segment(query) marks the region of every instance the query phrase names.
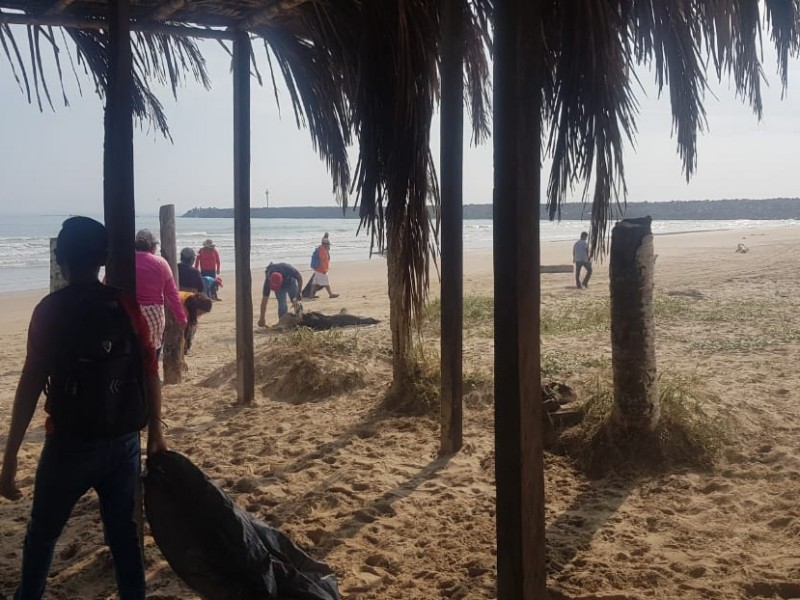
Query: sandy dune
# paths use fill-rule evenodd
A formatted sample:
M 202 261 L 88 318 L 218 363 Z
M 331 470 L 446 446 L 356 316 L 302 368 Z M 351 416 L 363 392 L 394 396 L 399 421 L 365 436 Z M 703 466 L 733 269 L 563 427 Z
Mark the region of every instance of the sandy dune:
M 342 298 L 311 301 L 306 307 L 324 312 L 347 311 L 384 320 L 380 325 L 329 333 L 291 334 L 257 331 L 257 403 L 248 408 L 234 407 L 235 343 L 232 275 L 226 275 L 222 301 L 201 321 L 186 383 L 164 388 L 166 433 L 172 448 L 186 454 L 249 510 L 290 535 L 295 541 L 336 570 L 345 599 L 495 598 L 493 412 L 487 379 L 492 369 L 492 332 L 480 325 L 466 331 L 465 369 L 473 378 L 465 404 L 465 447 L 454 458 L 438 458 L 438 424 L 435 418 L 392 415 L 379 407 L 391 376 L 384 261 L 342 264 L 334 260 L 330 279 Z M 567 457 L 546 455 L 548 569 L 553 598 L 673 599 L 800 598 L 800 373 L 800 318 L 797 314 L 799 227 L 733 232 L 700 233 L 656 237 L 658 296 L 670 310 L 658 324 L 658 361 L 661 372 L 695 377 L 708 401 L 709 413 L 729 420 L 733 435 L 713 472 L 682 471 L 643 477 L 616 475 L 591 481 L 576 471 Z M 571 275 L 543 274 L 543 312 L 575 321 L 565 332 L 543 335 L 544 355 L 579 394 L 611 358 L 607 326 L 580 328 L 581 319 L 604 309 L 608 292 L 606 265 L 598 264 L 589 291 L 570 289 Z M 90 494 L 79 503 L 59 543 L 46 598 L 115 598 L 109 553 L 104 546 L 96 498 Z M 43 439 L 43 416 L 39 411 L 21 452 L 19 479 L 26 495 L 17 504 L 0 499 L 0 592 L 11 593 L 16 582 L 36 463 Z M 5 442 L 14 390 L 23 359 L 27 320 L 39 294 L 4 294 L 0 328 L 0 444 Z M 173 574 L 148 535 L 146 542 L 149 598 L 163 600 L 197 598 Z M 465 261 L 466 294 L 486 297 L 492 292 L 490 255 L 469 253 Z M 544 264 L 569 262 L 569 243 L 543 247 Z M 425 346 L 432 357 L 438 350 L 438 339 L 426 329 Z M 733 253 L 742 240 L 750 249 L 746 255 Z M 255 272 L 253 285 L 259 293 L 262 273 Z M 274 300 L 268 314 L 276 321 Z

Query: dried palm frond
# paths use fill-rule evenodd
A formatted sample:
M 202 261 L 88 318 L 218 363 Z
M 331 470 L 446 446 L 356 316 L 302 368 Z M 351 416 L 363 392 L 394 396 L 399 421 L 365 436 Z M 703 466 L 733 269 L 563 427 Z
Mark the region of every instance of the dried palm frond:
M 351 180 L 347 149 L 351 142 L 351 121 L 348 94 L 352 94 L 356 78 L 356 63 L 357 33 L 352 24 L 358 20 L 357 4 L 343 0 L 335 6 L 327 2 L 307 2 L 297 7 L 283 18 L 274 20 L 254 32 L 265 40 L 276 99 L 279 103 L 270 53 L 274 56 L 289 93 L 298 127 L 305 126 L 309 129 L 315 149 L 325 161 L 333 179 L 333 189 L 345 208 Z
M 13 76 L 30 103 L 36 101 L 39 109 L 43 111 L 43 98 L 50 107 L 54 108 L 48 84 L 48 76 L 44 65 L 45 51 L 52 55 L 64 106 L 69 104 L 64 82 L 61 54 L 66 50 L 79 90 L 82 94 L 78 69 L 82 69 L 91 79 L 97 94 L 104 99 L 108 76 L 108 35 L 105 30 L 87 29 L 67 29 L 60 39 L 56 38 L 52 28 L 38 25 L 25 26 L 28 42 L 27 61 L 21 52 L 15 36 L 16 29 L 0 22 L 0 44 L 11 67 Z M 152 90 L 152 83 L 169 85 L 174 95 L 189 75 L 208 89 L 210 85 L 204 60 L 195 42 L 188 38 L 153 33 L 133 32 L 132 45 L 134 71 L 133 102 L 134 115 L 141 124 L 147 123 L 168 138 L 169 131 L 162 105 Z
M 635 135 L 637 106 L 631 83 L 637 80 L 633 68 L 643 64 L 653 69 L 659 92 L 668 87 L 678 151 L 686 178 L 690 178 L 696 167 L 697 134 L 707 127 L 704 103 L 707 86 L 707 64 L 712 63 L 717 78 L 729 77 L 740 95 L 760 118 L 762 111 L 761 86 L 763 78 L 761 44 L 763 27 L 770 27 L 770 37 L 777 50 L 781 80 L 785 90 L 789 57 L 800 55 L 800 0 L 765 0 L 763 13 L 759 12 L 759 3 L 753 0 L 601 0 L 597 2 L 546 2 L 542 34 L 545 40 L 544 119 L 549 128 L 549 153 L 554 157 L 547 195 L 550 218 L 559 216 L 559 207 L 571 189 L 583 183 L 585 199 L 593 182 L 591 230 L 592 252 L 604 252 L 607 227 L 614 203 L 624 203 L 626 194 L 622 149 L 625 139 L 632 143 Z
M 493 0 L 464 0 L 464 63 L 466 78 L 467 107 L 472 127 L 472 142 L 476 145 L 484 141 L 490 133 L 491 108 L 489 83 L 490 73 L 488 58 L 491 54 L 492 44 L 490 21 L 494 6 Z
M 438 83 L 438 10 L 436 4 L 422 0 L 364 0 L 361 5 L 358 85 L 353 103 L 355 128 L 360 144 L 356 180 L 359 193 L 361 225 L 366 228 L 379 251 L 384 250 L 385 228 L 402 240 L 400 247 L 392 247 L 389 252 L 399 252 L 399 256 L 389 257 L 402 265 L 402 308 L 409 316 L 422 307 L 427 289 L 432 241 L 429 202 L 438 215 L 438 190 L 430 185 L 433 178 L 433 163 L 429 147 L 430 129 Z

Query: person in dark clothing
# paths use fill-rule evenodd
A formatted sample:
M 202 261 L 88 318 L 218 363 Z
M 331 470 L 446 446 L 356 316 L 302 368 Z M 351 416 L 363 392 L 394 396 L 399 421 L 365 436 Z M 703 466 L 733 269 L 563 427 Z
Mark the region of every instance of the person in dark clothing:
M 107 259 L 107 235 L 103 224 L 82 216 L 65 220 L 57 239 L 56 259 L 69 285 L 45 297 L 34 310 L 29 329 L 26 359 L 16 392 L 0 475 L 0 495 L 14 501 L 22 497 L 16 481 L 18 453 L 42 392 L 47 391 L 45 439 L 36 474 L 32 508 L 23 547 L 21 578 L 14 600 L 37 600 L 42 598 L 56 543 L 76 503 L 92 487 L 98 494 L 105 535 L 112 554 L 120 600 L 145 600 L 144 568 L 133 514 L 140 473 L 140 427 L 148 426 L 147 455 L 167 450 L 161 430 L 161 394 L 157 363 L 148 328 L 135 300 L 98 281 L 99 270 Z M 122 363 L 127 371 L 116 370 Z M 127 412 L 134 406 L 142 411 Z
M 278 314 L 279 318 L 288 312 L 288 304 L 287 299 L 293 303 L 301 301 L 300 291 L 303 287 L 303 278 L 297 269 L 287 263 L 270 263 L 266 269 L 260 309 L 260 317 L 258 323 L 259 327 L 266 327 L 265 314 L 270 293 L 274 292 L 278 302 Z
M 180 257 L 180 261 L 178 265 L 178 278 L 179 290 L 200 293 L 205 293 L 205 285 L 201 274 L 199 270 L 193 267 L 195 259 L 195 252 L 192 248 L 186 247 L 181 250 Z

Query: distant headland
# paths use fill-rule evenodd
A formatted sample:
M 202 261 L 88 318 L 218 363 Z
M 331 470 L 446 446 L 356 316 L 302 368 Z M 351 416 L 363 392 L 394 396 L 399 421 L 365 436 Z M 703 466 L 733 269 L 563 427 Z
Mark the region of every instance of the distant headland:
M 657 220 L 734 220 L 738 219 L 767 220 L 800 219 L 800 198 L 775 198 L 773 199 L 751 200 L 746 199 L 651 202 L 628 202 L 623 212 L 615 206 L 613 218 L 650 216 Z M 358 207 L 344 209 L 334 206 L 294 207 L 251 208 L 251 218 L 284 219 L 359 219 Z M 590 204 L 568 203 L 561 207 L 561 220 L 589 220 L 591 208 Z M 189 218 L 233 218 L 233 208 L 193 208 L 181 216 Z M 463 207 L 463 219 L 492 219 L 492 204 L 470 204 Z M 546 207 L 541 207 L 541 219 L 548 219 Z

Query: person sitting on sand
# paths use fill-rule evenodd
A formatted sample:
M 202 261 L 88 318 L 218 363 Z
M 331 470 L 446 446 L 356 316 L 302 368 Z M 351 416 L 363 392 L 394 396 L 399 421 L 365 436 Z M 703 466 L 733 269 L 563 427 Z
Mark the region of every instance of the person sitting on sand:
M 581 232 L 579 241 L 576 241 L 573 247 L 573 261 L 575 265 L 575 284 L 578 289 L 587 288 L 592 272 L 592 267 L 589 255 L 588 236 L 588 232 Z M 586 270 L 586 274 L 581 284 L 580 276 L 582 268 Z
M 260 309 L 260 317 L 258 323 L 259 327 L 266 327 L 265 314 L 270 293 L 274 292 L 278 302 L 278 314 L 279 318 L 288 312 L 288 299 L 294 304 L 301 301 L 300 292 L 303 287 L 302 277 L 298 270 L 287 263 L 270 263 L 266 269 Z
M 15 599 L 42 599 L 58 538 L 78 501 L 92 488 L 97 492 L 106 541 L 110 548 L 120 599 L 145 599 L 145 573 L 136 525 L 133 518 L 140 475 L 140 428 L 148 425 L 147 456 L 167 450 L 161 427 L 161 395 L 158 367 L 147 326 L 133 298 L 98 281 L 99 269 L 106 262 L 108 251 L 107 232 L 101 223 L 85 217 L 71 217 L 64 222 L 56 243 L 56 260 L 67 280 L 67 286 L 45 297 L 35 308 L 28 331 L 27 354 L 15 396 L 0 477 L 0 495 L 15 502 L 22 496 L 16 481 L 18 453 L 42 392 L 46 393 L 45 439 L 35 478 L 31 513 L 23 546 L 21 577 Z M 122 379 L 127 385 L 119 386 L 121 372 L 136 379 Z
M 197 292 L 205 292 L 205 284 L 199 270 L 193 267 L 195 259 L 195 252 L 192 248 L 186 247 L 181 250 L 180 255 L 180 261 L 178 265 L 178 283 L 180 291 Z
M 188 318 L 187 326 L 184 331 L 184 354 L 188 353 L 191 348 L 193 340 L 197 330 L 198 318 L 210 312 L 213 306 L 212 300 L 206 294 L 186 291 L 181 291 L 179 294 Z
M 314 271 L 312 278 L 311 298 L 315 298 L 318 291 L 322 289 L 326 290 L 330 298 L 338 298 L 339 294 L 332 293 L 329 281 L 328 273 L 330 265 L 330 240 L 327 232 L 326 232 L 319 247 L 315 251 L 312 257 L 312 267 Z

